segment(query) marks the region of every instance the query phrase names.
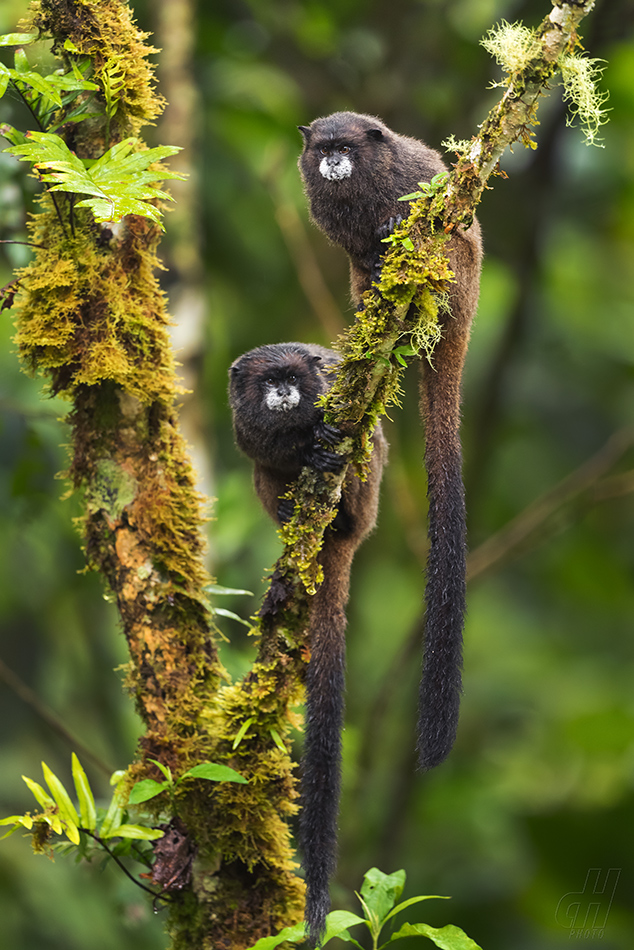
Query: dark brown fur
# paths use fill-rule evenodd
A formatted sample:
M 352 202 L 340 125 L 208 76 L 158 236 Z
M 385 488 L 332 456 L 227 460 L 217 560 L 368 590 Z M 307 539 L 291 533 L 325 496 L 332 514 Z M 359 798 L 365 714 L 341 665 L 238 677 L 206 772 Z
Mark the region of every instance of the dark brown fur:
M 428 476 L 429 526 L 430 549 L 427 570 L 424 664 L 419 707 L 418 748 L 421 767 L 429 768 L 441 762 L 450 751 L 456 735 L 461 687 L 462 640 L 465 606 L 466 535 L 460 436 L 460 384 L 473 316 L 477 305 L 482 248 L 479 224 L 475 221 L 469 230 L 457 229 L 447 249 L 456 280 L 451 291 L 451 315 L 443 316 L 443 336 L 434 353 L 433 368 L 422 361 L 421 410 L 426 430 L 425 460 Z M 408 204 L 397 199 L 416 190 L 419 183 L 447 170 L 439 154 L 418 140 L 393 133 L 379 118 L 344 111 L 314 121 L 309 127 L 299 127 L 305 142 L 299 165 L 314 221 L 333 242 L 344 247 L 350 259 L 352 297 L 357 306 L 379 272 L 386 246 L 380 242 L 392 229 L 395 219 L 408 214 Z M 319 167 L 327 160 L 335 178 L 325 178 Z M 350 174 L 335 175 L 347 160 Z
M 374 446 L 366 481 L 361 481 L 351 465 L 345 478 L 337 515 L 325 534 L 320 558 L 325 580 L 312 599 L 310 617 L 310 659 L 306 680 L 306 730 L 302 782 L 301 840 L 307 884 L 306 920 L 311 941 L 315 944 L 322 935 L 329 906 L 328 885 L 335 868 L 344 698 L 346 605 L 348 600 L 351 565 L 356 549 L 375 526 L 378 508 L 379 486 L 388 448 L 379 425 L 373 435 Z M 230 399 L 237 445 L 255 462 L 254 477 L 256 491 L 266 511 L 280 524 L 293 513 L 281 499 L 305 465 L 324 471 L 339 469 L 343 461 L 326 447 L 335 434 L 323 422 L 323 411 L 315 405 L 316 399 L 332 385 L 332 370 L 340 358 L 335 352 L 313 344 L 288 343 L 263 346 L 244 354 L 232 365 L 230 373 Z M 297 405 L 285 411 L 269 409 L 266 399 L 272 385 L 281 394 L 288 393 L 296 384 L 302 397 Z

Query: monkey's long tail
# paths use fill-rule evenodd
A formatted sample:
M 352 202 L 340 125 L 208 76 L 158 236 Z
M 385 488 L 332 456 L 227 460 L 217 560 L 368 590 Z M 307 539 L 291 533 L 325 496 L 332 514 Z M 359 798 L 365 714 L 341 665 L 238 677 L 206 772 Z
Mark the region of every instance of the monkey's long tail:
M 420 767 L 428 770 L 443 761 L 452 748 L 457 730 L 461 689 L 462 635 L 464 624 L 466 581 L 466 521 L 462 472 L 462 456 L 459 432 L 460 420 L 460 381 L 466 343 L 449 337 L 442 340 L 437 348 L 433 368 L 424 363 L 421 387 L 423 415 L 425 424 L 425 461 L 428 479 L 428 529 L 430 545 L 427 568 L 425 630 L 423 669 L 419 699 L 418 750 Z
M 337 829 L 341 776 L 341 735 L 344 715 L 346 602 L 348 597 L 350 563 L 342 564 L 342 560 L 351 560 L 341 548 L 336 559 L 331 559 L 334 540 L 330 539 L 322 553 L 324 580 L 313 600 L 311 615 L 311 655 L 306 678 L 306 724 L 301 799 L 300 832 L 307 889 L 305 915 L 309 941 L 313 946 L 319 943 L 325 929 L 325 919 L 330 907 L 329 882 L 336 868 L 337 852 Z

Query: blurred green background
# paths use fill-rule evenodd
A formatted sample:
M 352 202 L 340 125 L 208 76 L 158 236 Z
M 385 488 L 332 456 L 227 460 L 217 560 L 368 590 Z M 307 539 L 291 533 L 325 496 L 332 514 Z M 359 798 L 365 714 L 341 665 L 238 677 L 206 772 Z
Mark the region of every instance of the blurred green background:
M 407 897 L 420 892 L 453 896 L 412 909 L 411 919 L 460 925 L 486 950 L 553 950 L 576 942 L 612 950 L 634 947 L 634 132 L 634 9 L 630 0 L 603 0 L 583 24 L 584 45 L 591 55 L 607 60 L 602 87 L 610 89 L 610 121 L 603 131 L 603 149 L 586 147 L 579 128 L 568 128 L 559 88 L 540 104 L 536 152 L 516 145 L 479 208 L 486 250 L 481 299 L 464 382 L 463 435 L 471 556 L 462 715 L 457 745 L 447 764 L 423 778 L 414 771 L 413 747 L 425 544 L 425 489 L 415 370 L 409 369 L 403 407 L 385 424 L 391 448 L 378 529 L 356 557 L 349 615 L 348 710 L 339 871 L 332 890 L 336 906 L 355 908 L 354 892 L 368 866 L 408 871 Z M 226 368 L 242 351 L 265 342 L 303 339 L 328 344 L 351 318 L 345 256 L 310 225 L 295 163 L 301 142 L 296 126 L 340 108 L 379 114 L 394 130 L 423 138 L 436 148 L 449 133 L 468 138 L 498 97 L 488 85 L 500 75 L 478 41 L 500 18 L 537 24 L 550 8 L 549 0 L 243 0 L 193 4 L 188 0 L 146 0 L 133 5 L 141 27 L 154 33 L 161 89 L 171 104 L 149 140 L 186 146 L 178 162 L 192 177 L 172 189 L 179 202 L 166 221 L 164 285 L 177 323 L 174 334 L 188 388 L 182 416 L 204 490 L 217 499 L 209 529 L 210 567 L 222 584 L 254 590 L 256 597 L 221 603 L 245 615 L 255 612 L 280 541 L 252 495 L 250 467 L 234 448 L 226 397 Z M 73 523 L 80 500 L 64 498 L 65 404 L 40 398 L 41 383 L 20 374 L 7 310 L 0 322 L 0 815 L 33 807 L 20 773 L 40 780 L 40 759 L 69 781 L 71 748 L 76 749 L 100 795 L 107 793 L 107 770 L 129 763 L 141 728 L 115 668 L 127 660 L 115 613 L 97 576 L 82 574 L 83 558 Z M 132 884 L 112 870 L 34 857 L 18 833 L 0 844 L 0 944 L 12 950 L 153 950 L 166 946 L 161 922 Z M 0 239 L 25 240 L 23 199 L 30 203 L 36 185 L 10 156 L 0 154 Z M 227 620 L 223 660 L 235 676 L 247 670 L 254 648 L 241 627 Z M 21 245 L 1 245 L 0 286 L 29 253 Z M 25 0 L 3 0 L 0 33 L 14 30 Z M 25 124 L 18 104 L 4 97 L 0 120 Z M 48 709 L 75 739 L 54 728 Z

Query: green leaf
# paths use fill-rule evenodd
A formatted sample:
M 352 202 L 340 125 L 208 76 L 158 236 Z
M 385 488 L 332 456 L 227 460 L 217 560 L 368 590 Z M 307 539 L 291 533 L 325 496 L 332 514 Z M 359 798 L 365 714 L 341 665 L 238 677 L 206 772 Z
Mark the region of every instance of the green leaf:
M 42 814 L 44 815 L 39 816 L 38 820 L 45 822 L 49 825 L 56 834 L 61 835 L 63 832 L 62 824 L 60 819 L 58 815 Z
M 170 783 L 166 781 L 162 782 L 158 782 L 152 779 L 144 779 L 135 784 L 132 789 L 127 803 L 131 805 L 141 803 L 149 800 L 157 796 L 167 788 L 170 787 Z
M 285 928 L 276 935 L 262 938 L 260 938 L 249 950 L 273 950 L 280 944 L 286 941 L 294 943 L 298 943 L 304 939 L 305 935 L 305 926 L 303 922 L 290 927 Z
M 428 190 L 424 191 L 420 191 L 414 192 L 404 196 L 402 196 L 397 199 L 399 201 L 405 201 L 417 199 L 424 197 L 429 194 Z
M 365 875 L 361 891 L 361 895 L 370 912 L 375 915 L 379 922 L 383 923 L 387 916 L 402 893 L 405 885 L 406 875 L 405 870 L 400 870 L 390 875 L 385 874 L 377 868 L 372 868 Z
M 90 207 L 97 222 L 117 222 L 128 214 L 138 214 L 159 222 L 161 211 L 146 202 L 160 198 L 169 198 L 168 194 L 149 184 L 165 179 L 184 178 L 182 175 L 164 170 L 152 170 L 147 166 L 161 161 L 165 157 L 180 151 L 177 147 L 163 146 L 130 154 L 138 140 L 130 138 L 116 144 L 98 160 L 86 164 L 70 151 L 63 140 L 55 133 L 29 132 L 26 143 L 5 150 L 23 159 L 32 162 L 44 181 L 51 184 L 50 190 L 92 196 L 77 203 L 77 207 Z
M 423 895 L 421 896 L 413 897 L 395 906 L 389 914 L 385 917 L 384 922 L 386 921 L 409 906 L 430 899 L 450 899 L 450 897 L 438 895 Z
M 238 747 L 240 743 L 246 734 L 250 725 L 254 722 L 255 717 L 249 717 L 242 725 L 236 736 L 233 743 L 232 748 L 234 750 Z
M 55 802 L 44 790 L 38 783 L 24 776 L 21 776 L 36 799 L 42 808 L 55 808 Z
M 111 779 L 112 784 L 114 776 L 119 775 L 113 795 L 106 814 L 100 826 L 99 833 L 101 837 L 109 837 L 111 829 L 120 825 L 122 815 L 124 808 L 124 784 L 123 779 L 126 773 L 123 772 L 119 773 L 115 773 Z
M 212 595 L 246 595 L 253 596 L 253 592 L 242 589 L 236 589 L 215 584 L 205 585 L 204 591 Z
M 252 627 L 251 623 L 233 612 L 223 608 L 218 608 L 214 607 L 212 610 L 213 614 L 218 615 L 232 619 L 240 623 L 248 628 Z
M 154 759 L 149 759 L 149 761 L 156 765 L 165 777 L 169 785 L 173 785 L 174 781 L 172 773 L 170 768 L 159 761 Z
M 13 33 L 2 35 L 0 35 L 0 46 L 28 45 L 36 40 L 39 34 L 37 32 L 33 33 Z
M 109 829 L 107 833 L 101 832 L 100 837 L 105 838 L 122 837 L 131 839 L 148 840 L 154 840 L 162 837 L 164 833 L 162 830 L 140 825 L 126 823 Z
M 322 944 L 335 937 L 340 937 L 340 939 L 347 939 L 353 943 L 352 938 L 342 936 L 345 931 L 350 927 L 360 924 L 368 924 L 365 919 L 353 913 L 346 911 L 333 911 L 326 916 L 326 929 Z
M 278 732 L 274 729 L 270 729 L 270 734 L 277 748 L 285 754 L 287 754 L 287 750 Z
M 74 751 L 72 754 L 72 773 L 78 800 L 81 826 L 89 831 L 94 831 L 96 827 L 96 807 L 94 797 L 86 775 Z
M 424 936 L 430 939 L 435 945 L 443 950 L 481 950 L 481 948 L 459 928 L 453 925 L 448 925 L 442 928 L 437 929 L 425 924 L 413 924 L 405 923 L 391 938 L 390 943 L 400 938 L 412 936 Z
M 79 817 L 75 808 L 64 786 L 57 776 L 52 772 L 45 762 L 41 763 L 45 780 L 58 807 L 58 812 L 61 820 L 73 824 L 76 829 L 79 824 Z M 73 843 L 78 843 L 78 839 Z
M 8 86 L 9 82 L 11 78 L 11 72 L 4 64 L 0 63 L 0 99 L 4 94 Z
M 0 820 L 0 825 L 14 824 L 18 826 L 23 826 L 30 830 L 33 825 L 33 818 L 29 815 L 14 815 Z
M 16 145 L 23 144 L 26 140 L 24 133 L 16 129 L 12 126 L 6 123 L 0 125 L 0 134 Z
M 205 762 L 197 765 L 187 771 L 180 777 L 179 782 L 188 777 L 195 778 L 200 778 L 213 781 L 247 784 L 248 780 L 230 767 L 220 764 L 216 764 L 209 762 Z

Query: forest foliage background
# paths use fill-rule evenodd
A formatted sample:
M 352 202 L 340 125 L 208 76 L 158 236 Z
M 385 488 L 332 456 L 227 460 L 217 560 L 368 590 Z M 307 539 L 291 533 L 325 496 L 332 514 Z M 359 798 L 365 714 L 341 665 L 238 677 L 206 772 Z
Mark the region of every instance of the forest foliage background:
M 568 128 L 558 88 L 540 104 L 536 151 L 515 146 L 479 209 L 486 249 L 481 300 L 464 382 L 463 434 L 471 560 L 465 651 L 465 691 L 458 742 L 448 762 L 427 777 L 415 774 L 413 751 L 425 537 L 425 487 L 415 371 L 410 369 L 402 407 L 385 426 L 391 448 L 378 529 L 356 557 L 349 617 L 348 701 L 340 864 L 332 895 L 337 905 L 354 908 L 354 891 L 368 867 L 408 870 L 407 892 L 453 895 L 452 903 L 423 904 L 427 923 L 457 923 L 487 950 L 555 950 L 576 936 L 565 913 L 591 869 L 621 871 L 614 894 L 599 897 L 598 931 L 575 938 L 606 950 L 631 948 L 634 935 L 634 284 L 634 14 L 630 0 L 603 0 L 583 24 L 584 44 L 592 56 L 605 58 L 610 114 L 601 149 L 586 147 L 579 129 Z M 181 168 L 192 173 L 188 183 L 171 186 L 178 203 L 166 221 L 164 286 L 177 324 L 174 335 L 190 395 L 184 399 L 183 420 L 204 490 L 216 498 L 209 530 L 210 567 L 222 584 L 253 590 L 256 596 L 221 604 L 248 616 L 258 608 L 265 572 L 279 554 L 279 540 L 252 493 L 250 466 L 233 447 L 226 393 L 227 367 L 240 352 L 262 343 L 302 339 L 328 344 L 351 318 L 345 257 L 309 224 L 295 161 L 301 145 L 296 125 L 341 108 L 378 114 L 396 131 L 421 137 L 436 148 L 448 134 L 469 138 L 499 94 L 487 87 L 499 72 L 478 41 L 501 18 L 535 24 L 549 11 L 548 0 L 253 0 L 191 5 L 190 0 L 138 1 L 133 4 L 141 26 L 155 34 L 160 89 L 171 103 L 151 143 L 183 145 Z M 107 774 L 42 717 L 45 706 L 108 768 L 127 766 L 141 728 L 115 668 L 127 660 L 115 613 L 98 577 L 81 573 L 84 559 L 72 524 L 80 499 L 64 497 L 64 403 L 40 397 L 41 384 L 20 374 L 7 310 L 0 322 L 0 814 L 12 814 L 32 806 L 20 774 L 38 778 L 40 759 L 68 780 L 72 746 L 98 789 L 107 794 Z M 152 950 L 166 946 L 159 919 L 132 884 L 113 870 L 35 858 L 18 834 L 0 844 L 0 928 L 3 944 L 15 950 Z M 0 153 L 0 239 L 25 240 L 23 202 L 30 206 L 36 186 L 15 159 Z M 222 658 L 233 675 L 243 675 L 255 651 L 243 628 L 227 619 Z M 0 286 L 28 256 L 27 247 L 1 244 Z M 0 32 L 13 32 L 26 0 L 5 0 L 0 11 Z M 2 121 L 25 123 L 17 103 L 4 99 Z M 29 699 L 11 671 L 36 694 Z

